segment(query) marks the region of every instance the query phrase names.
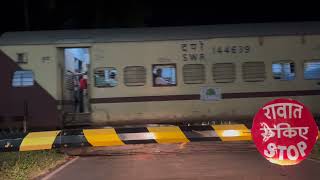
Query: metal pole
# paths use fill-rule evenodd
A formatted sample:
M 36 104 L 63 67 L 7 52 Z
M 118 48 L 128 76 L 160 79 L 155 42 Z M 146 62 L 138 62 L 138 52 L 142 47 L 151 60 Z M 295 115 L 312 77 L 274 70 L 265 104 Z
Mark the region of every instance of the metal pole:
M 27 122 L 29 114 L 28 109 L 28 103 L 25 99 L 24 104 L 24 113 L 23 128 L 23 132 L 26 133 L 27 131 Z

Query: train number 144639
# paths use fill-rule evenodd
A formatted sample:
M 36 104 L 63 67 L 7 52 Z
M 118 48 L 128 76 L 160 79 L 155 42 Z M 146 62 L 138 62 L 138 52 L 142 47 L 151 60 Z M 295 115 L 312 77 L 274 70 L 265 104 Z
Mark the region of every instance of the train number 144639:
M 212 49 L 213 53 L 216 54 L 235 54 L 239 53 L 237 54 L 244 53 L 250 53 L 251 48 L 250 47 L 249 45 L 243 46 L 231 45 L 233 46 L 214 46 Z

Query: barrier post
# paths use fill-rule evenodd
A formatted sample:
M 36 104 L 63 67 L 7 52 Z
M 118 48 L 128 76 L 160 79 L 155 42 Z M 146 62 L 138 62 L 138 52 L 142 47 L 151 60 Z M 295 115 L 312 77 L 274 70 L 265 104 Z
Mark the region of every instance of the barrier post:
M 23 127 L 23 132 L 26 133 L 27 131 L 27 122 L 29 114 L 28 109 L 28 103 L 25 99 L 24 104 L 24 112 Z

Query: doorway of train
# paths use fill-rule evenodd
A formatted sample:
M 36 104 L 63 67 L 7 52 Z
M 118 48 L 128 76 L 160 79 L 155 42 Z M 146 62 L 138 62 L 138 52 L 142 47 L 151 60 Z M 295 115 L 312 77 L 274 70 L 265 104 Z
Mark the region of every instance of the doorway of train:
M 76 115 L 85 115 L 90 113 L 90 107 L 89 98 L 90 100 L 89 93 L 90 95 L 89 89 L 90 65 L 90 48 L 86 47 L 70 47 L 66 48 L 62 48 L 63 52 L 64 63 L 63 74 L 63 82 L 62 89 L 64 105 L 64 111 L 73 117 Z

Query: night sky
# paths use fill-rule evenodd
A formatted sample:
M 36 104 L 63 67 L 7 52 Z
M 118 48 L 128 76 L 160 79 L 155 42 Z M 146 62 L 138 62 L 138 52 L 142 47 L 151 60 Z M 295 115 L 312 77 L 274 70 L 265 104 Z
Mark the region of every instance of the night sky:
M 320 21 L 320 11 L 317 5 L 302 3 L 295 4 L 292 2 L 287 4 L 271 3 L 273 2 L 264 3 L 260 1 L 254 4 L 234 1 L 176 1 L 172 0 L 166 2 L 162 1 L 122 0 L 92 0 L 88 1 L 72 0 L 3 0 L 0 9 L 2 23 L 0 33 L 8 31 L 39 30 L 70 29 L 105 28 L 132 27 L 147 27 L 170 26 L 198 25 L 219 24 L 242 23 L 298 21 Z

